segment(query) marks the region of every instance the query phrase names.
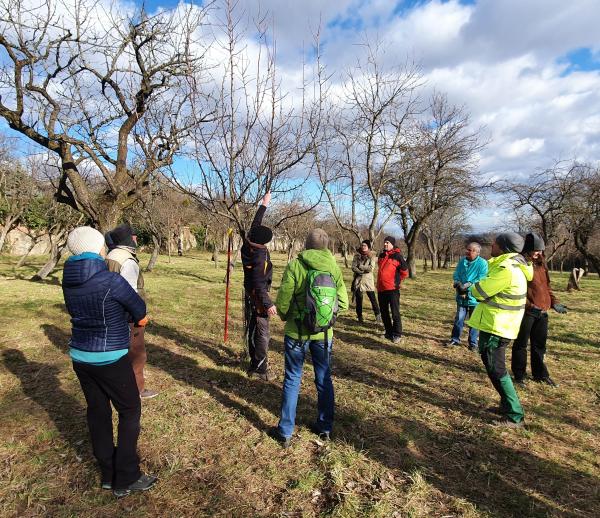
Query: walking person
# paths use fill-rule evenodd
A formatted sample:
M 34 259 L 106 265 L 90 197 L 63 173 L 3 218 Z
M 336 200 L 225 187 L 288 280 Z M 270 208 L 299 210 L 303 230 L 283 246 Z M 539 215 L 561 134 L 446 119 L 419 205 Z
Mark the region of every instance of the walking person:
M 400 250 L 396 245 L 396 239 L 392 236 L 386 236 L 384 240 L 383 249 L 378 258 L 378 270 L 377 283 L 378 299 L 381 313 L 381 317 L 385 328 L 385 338 L 395 343 L 400 343 L 402 335 L 402 327 L 400 311 L 400 289 L 401 281 L 408 276 L 408 266 Z
M 512 232 L 496 235 L 491 252 L 491 258 L 488 262 L 488 276 L 469 287 L 470 292 L 479 302 L 467 324 L 479 330 L 479 350 L 482 360 L 492 384 L 500 396 L 500 406 L 493 409 L 504 417 L 500 424 L 509 427 L 523 427 L 524 413 L 521 404 L 505 365 L 505 355 L 508 344 L 517 337 L 524 312 L 528 281 L 533 278 L 533 268 L 520 253 L 524 245 L 524 237 Z
M 67 245 L 72 255 L 64 264 L 62 289 L 67 310 L 71 318 L 72 336 L 69 345 L 73 368 L 80 382 L 87 404 L 87 419 L 93 450 L 101 471 L 101 487 L 108 490 L 112 489 L 115 496 L 122 497 L 133 491 L 144 491 L 151 488 L 157 480 L 155 476 L 142 474 L 140 470 L 137 443 L 140 430 L 141 404 L 136 380 L 128 351 L 130 344 L 129 314 L 140 327 L 146 325 L 146 306 L 143 300 L 122 276 L 109 271 L 104 259 L 104 235 L 90 227 L 78 227 L 68 235 Z M 111 402 L 118 413 L 118 433 L 116 448 L 113 439 L 113 430 Z
M 352 270 L 354 273 L 354 278 L 352 284 L 352 289 L 356 303 L 356 313 L 358 322 L 363 323 L 363 294 L 366 294 L 371 304 L 375 317 L 377 323 L 381 323 L 380 309 L 374 292 L 375 288 L 373 273 L 375 265 L 375 260 L 371 251 L 372 246 L 370 240 L 363 240 L 353 259 L 352 266 Z
M 128 224 L 121 224 L 107 234 L 111 244 L 106 260 L 109 271 L 118 273 L 125 279 L 141 298 L 145 300 L 144 279 L 136 253 L 137 243 L 137 236 L 135 230 Z M 145 327 L 137 326 L 135 322 L 130 322 L 131 334 L 131 340 L 129 355 L 135 375 L 140 397 L 144 399 L 151 399 L 158 395 L 158 391 L 146 389 L 144 371 L 147 359 L 147 354 L 145 346 Z
M 549 274 L 544 256 L 545 244 L 542 238 L 534 233 L 528 233 L 525 239 L 525 246 L 523 252 L 533 263 L 533 277 L 527 287 L 527 296 L 525 312 L 518 335 L 513 344 L 512 350 L 511 365 L 515 383 L 524 387 L 526 380 L 527 356 L 527 345 L 530 341 L 531 366 L 532 380 L 538 382 L 554 387 L 558 386 L 550 376 L 544 360 L 548 333 L 548 312 L 550 307 L 559 313 L 567 313 L 567 308 L 558 301 L 551 288 Z
M 277 296 L 276 303 L 278 313 L 284 322 L 285 370 L 280 419 L 278 425 L 270 430 L 269 434 L 287 448 L 290 442 L 295 426 L 296 411 L 306 353 L 310 350 L 318 396 L 316 420 L 310 428 L 323 439 L 329 439 L 332 431 L 334 416 L 334 391 L 331 376 L 331 361 L 333 342 L 333 331 L 332 326 L 338 313 L 348 308 L 348 298 L 341 271 L 328 247 L 330 239 L 324 230 L 318 228 L 312 230 L 307 236 L 304 251 L 286 266 Z M 316 322 L 322 324 L 325 330 L 315 331 Z
M 268 227 L 261 225 L 271 198 L 271 193 L 267 192 L 263 198 L 253 220 L 247 236 L 242 234 L 243 242 L 241 257 L 244 270 L 245 312 L 245 319 L 247 323 L 246 338 L 250 360 L 250 365 L 247 372 L 250 377 L 254 376 L 265 381 L 270 381 L 276 378 L 268 366 L 268 351 L 270 338 L 269 325 L 269 318 L 277 314 L 277 310 L 269 295 L 272 282 L 272 265 L 269 251 L 266 245 L 272 238 L 272 230 Z
M 468 288 L 473 284 L 486 277 L 488 272 L 488 262 L 480 256 L 481 248 L 480 243 L 472 242 L 466 245 L 465 256 L 460 258 L 455 269 L 453 276 L 457 307 L 451 337 L 446 346 L 451 347 L 460 345 L 460 339 L 466 317 L 470 317 L 479 302 L 469 293 Z M 478 330 L 475 328 L 469 328 L 468 339 L 468 349 L 472 351 L 477 351 Z

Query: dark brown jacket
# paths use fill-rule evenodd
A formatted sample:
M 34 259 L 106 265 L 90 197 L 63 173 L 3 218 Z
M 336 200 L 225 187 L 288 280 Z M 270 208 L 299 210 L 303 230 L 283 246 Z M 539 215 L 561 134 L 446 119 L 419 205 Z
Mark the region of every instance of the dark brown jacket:
M 551 288 L 548 270 L 544 260 L 542 259 L 533 263 L 534 274 L 533 278 L 528 284 L 526 305 L 527 309 L 534 307 L 547 312 L 554 304 L 558 303 L 558 299 L 554 295 Z

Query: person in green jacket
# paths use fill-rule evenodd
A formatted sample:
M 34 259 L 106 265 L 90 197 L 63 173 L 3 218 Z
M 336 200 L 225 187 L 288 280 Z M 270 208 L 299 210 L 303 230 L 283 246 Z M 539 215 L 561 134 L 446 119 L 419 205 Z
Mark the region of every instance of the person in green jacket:
M 306 286 L 308 269 L 330 273 L 337 288 L 338 312 L 348 309 L 348 297 L 341 270 L 329 249 L 329 238 L 325 231 L 317 228 L 312 230 L 307 237 L 304 250 L 298 257 L 287 265 L 275 303 L 280 318 L 286 322 L 284 331 L 285 359 L 285 369 L 280 419 L 278 425 L 270 430 L 269 434 L 287 448 L 294 430 L 296 411 L 306 351 L 310 350 L 313 365 L 318 396 L 318 410 L 317 419 L 311 429 L 323 439 L 329 439 L 333 424 L 334 410 L 334 393 L 330 369 L 333 339 L 333 331 L 331 327 L 325 332 L 311 333 L 302 320 L 306 306 Z
M 479 302 L 468 322 L 469 326 L 479 330 L 479 351 L 489 377 L 494 387 L 500 395 L 500 406 L 493 410 L 505 417 L 501 424 L 511 427 L 519 427 L 523 425 L 524 413 L 518 396 L 505 366 L 505 352 L 509 343 L 518 336 L 521 322 L 524 314 L 527 291 L 527 282 L 533 278 L 533 268 L 520 253 L 524 245 L 524 238 L 518 234 L 510 232 L 497 235 L 491 249 L 492 258 L 488 262 L 488 276 L 469 287 L 469 292 Z

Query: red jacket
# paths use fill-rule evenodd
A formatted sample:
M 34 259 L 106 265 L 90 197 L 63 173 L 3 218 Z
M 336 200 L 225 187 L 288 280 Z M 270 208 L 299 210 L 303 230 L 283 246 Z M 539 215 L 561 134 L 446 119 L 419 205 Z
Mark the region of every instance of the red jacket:
M 407 264 L 401 253 L 400 248 L 395 248 L 389 251 L 383 251 L 378 258 L 378 264 L 379 268 L 377 280 L 377 288 L 378 292 L 400 289 L 400 282 L 408 276 L 408 269 Z

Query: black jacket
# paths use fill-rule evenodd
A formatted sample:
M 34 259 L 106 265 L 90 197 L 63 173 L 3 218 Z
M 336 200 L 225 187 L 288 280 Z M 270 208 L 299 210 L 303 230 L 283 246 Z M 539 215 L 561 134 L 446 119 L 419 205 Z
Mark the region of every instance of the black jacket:
M 252 299 L 258 311 L 262 312 L 274 305 L 269 296 L 269 292 L 272 284 L 272 265 L 269 251 L 266 246 L 251 242 L 244 233 L 243 236 L 243 245 L 241 251 L 242 262 L 244 269 L 244 287 L 247 293 Z M 261 205 L 257 211 L 251 226 L 250 230 L 255 227 L 261 225 L 267 207 Z M 247 235 L 251 235 L 250 231 Z

